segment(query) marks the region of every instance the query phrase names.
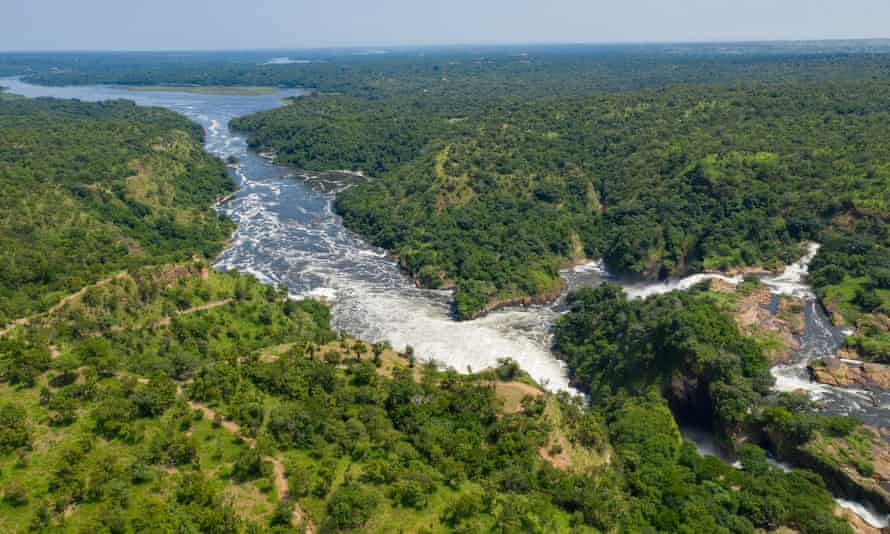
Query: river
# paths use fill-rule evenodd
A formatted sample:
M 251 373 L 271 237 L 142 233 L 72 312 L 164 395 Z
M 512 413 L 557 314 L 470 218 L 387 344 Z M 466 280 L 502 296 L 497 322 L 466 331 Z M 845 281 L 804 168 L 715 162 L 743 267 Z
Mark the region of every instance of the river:
M 125 97 L 141 105 L 158 106 L 174 110 L 201 124 L 206 132 L 206 150 L 222 158 L 235 156 L 239 163 L 231 170 L 240 188 L 234 197 L 219 208 L 238 224 L 230 247 L 217 259 L 216 267 L 250 273 L 266 283 L 286 286 L 291 296 L 324 298 L 332 304 L 334 326 L 369 341 L 388 341 L 398 349 L 411 345 L 420 358 L 432 359 L 461 371 L 495 366 L 499 358 L 510 357 L 550 390 L 570 390 L 565 366 L 553 357 L 551 327 L 562 306 L 561 301 L 549 306 L 503 309 L 473 321 L 453 322 L 449 311 L 450 292 L 418 289 L 384 251 L 370 246 L 344 227 L 332 208 L 335 194 L 363 179 L 347 173 L 302 173 L 273 164 L 266 157 L 249 150 L 243 136 L 229 131 L 228 124 L 232 118 L 280 106 L 283 98 L 301 95 L 299 90 L 283 91 L 277 95 L 243 96 L 125 91 L 106 86 L 48 87 L 29 85 L 15 79 L 2 79 L 0 83 L 16 93 L 32 97 L 46 96 L 94 101 Z M 794 363 L 773 368 L 778 391 L 806 390 L 831 413 L 853 415 L 878 426 L 890 428 L 890 396 L 887 392 L 840 389 L 812 383 L 805 367 L 810 360 L 835 353 L 845 336 L 830 323 L 806 282 L 807 266 L 819 248 L 811 244 L 807 256 L 778 276 L 764 275 L 760 278 L 777 294 L 797 295 L 806 301 L 807 330 Z M 701 274 L 666 282 L 629 282 L 616 279 L 632 297 L 643 297 L 678 289 L 684 289 L 711 277 L 737 283 L 741 279 L 709 274 Z M 599 284 L 610 275 L 596 262 L 562 272 L 569 290 Z
M 250 273 L 267 283 L 285 286 L 292 296 L 322 298 L 331 303 L 334 327 L 369 341 L 389 341 L 396 349 L 412 346 L 419 358 L 431 359 L 461 371 L 478 370 L 496 365 L 499 358 L 510 357 L 517 361 L 531 376 L 551 390 L 571 391 L 565 365 L 551 355 L 552 325 L 563 304 L 503 309 L 473 321 L 456 322 L 450 317 L 449 292 L 417 289 L 384 251 L 370 246 L 344 227 L 332 208 L 336 194 L 363 179 L 347 173 L 303 173 L 272 164 L 269 158 L 248 150 L 245 137 L 229 130 L 228 123 L 232 118 L 280 106 L 283 98 L 302 95 L 300 90 L 283 91 L 277 95 L 243 96 L 125 91 L 106 86 L 48 87 L 28 85 L 16 79 L 2 79 L 0 83 L 14 93 L 32 97 L 74 98 L 91 101 L 125 98 L 141 105 L 164 107 L 182 114 L 205 127 L 207 150 L 221 158 L 236 157 L 239 163 L 231 169 L 239 188 L 234 197 L 219 208 L 238 224 L 231 245 L 218 259 L 215 267 Z M 807 265 L 818 249 L 814 244 L 806 257 L 779 276 L 765 275 L 760 278 L 777 294 L 791 294 L 805 299 L 807 328 L 794 362 L 773 368 L 777 391 L 806 390 L 828 413 L 852 415 L 877 426 L 890 428 L 890 393 L 843 389 L 813 384 L 805 367 L 810 360 L 835 353 L 845 336 L 831 324 L 806 283 Z M 676 289 L 684 289 L 711 277 L 738 283 L 741 279 L 702 274 L 667 282 L 621 282 L 628 294 L 639 298 Z M 568 289 L 597 285 L 610 277 L 598 262 L 563 271 Z M 708 451 L 707 437 L 697 437 L 701 449 Z

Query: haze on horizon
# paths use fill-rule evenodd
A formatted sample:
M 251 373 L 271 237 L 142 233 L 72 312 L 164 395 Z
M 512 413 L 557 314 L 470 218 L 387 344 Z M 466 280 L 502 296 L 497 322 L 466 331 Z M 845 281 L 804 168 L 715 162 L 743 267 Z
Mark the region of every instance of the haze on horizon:
M 546 2 L 527 0 L 451 0 L 447 3 L 421 0 L 269 0 L 253 3 L 242 0 L 153 0 L 149 2 L 130 0 L 2 0 L 0 7 L 0 50 L 176 50 L 340 47 L 418 45 L 524 43 L 597 43 L 848 39 L 889 37 L 890 3 L 885 0 L 673 0 L 553 0 Z

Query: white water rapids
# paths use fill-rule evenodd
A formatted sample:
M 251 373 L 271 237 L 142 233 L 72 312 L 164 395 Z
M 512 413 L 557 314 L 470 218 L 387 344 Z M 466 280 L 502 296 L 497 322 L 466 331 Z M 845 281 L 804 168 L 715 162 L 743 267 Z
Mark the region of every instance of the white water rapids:
M 25 84 L 16 79 L 3 79 L 0 84 L 17 93 L 32 97 L 46 96 L 94 101 L 125 97 L 140 104 L 165 107 L 185 115 L 205 127 L 207 150 L 223 159 L 233 155 L 239 160 L 233 171 L 239 187 L 238 193 L 220 208 L 238 224 L 230 247 L 219 257 L 216 268 L 252 273 L 263 282 L 285 286 L 293 297 L 323 297 L 333 305 L 334 326 L 369 341 L 388 341 L 398 349 L 411 345 L 419 356 L 465 372 L 495 366 L 499 358 L 511 357 L 548 389 L 571 391 L 565 367 L 551 352 L 552 326 L 562 304 L 504 309 L 474 321 L 456 322 L 450 317 L 449 292 L 417 289 L 384 252 L 370 246 L 342 226 L 332 207 L 335 194 L 361 179 L 345 173 L 307 174 L 276 166 L 248 149 L 244 137 L 228 130 L 231 118 L 279 106 L 281 97 L 300 95 L 299 90 L 270 96 L 234 96 L 152 92 L 124 92 L 108 87 L 42 87 Z M 807 267 L 819 249 L 812 243 L 806 256 L 777 276 L 761 275 L 761 279 L 775 293 L 802 297 L 807 305 L 807 333 L 802 340 L 802 349 L 793 363 L 773 368 L 777 391 L 805 390 L 834 413 L 854 414 L 870 423 L 888 427 L 890 404 L 886 393 L 842 390 L 812 383 L 805 368 L 809 360 L 834 354 L 844 336 L 828 322 L 806 282 Z M 669 291 L 687 289 L 704 280 L 716 278 L 735 284 L 743 278 L 712 274 L 699 274 L 666 282 L 620 282 L 629 296 L 641 298 Z M 569 290 L 596 285 L 609 277 L 599 262 L 568 269 L 562 273 Z M 857 513 L 875 525 L 887 520 L 857 509 Z M 707 450 L 707 436 L 698 439 Z

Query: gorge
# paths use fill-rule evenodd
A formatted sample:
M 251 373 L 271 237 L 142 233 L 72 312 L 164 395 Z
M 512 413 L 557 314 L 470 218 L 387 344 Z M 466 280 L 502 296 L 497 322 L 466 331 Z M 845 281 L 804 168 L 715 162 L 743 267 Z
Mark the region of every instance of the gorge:
M 273 95 L 239 96 L 132 92 L 125 95 L 142 105 L 162 106 L 180 112 L 205 127 L 207 150 L 222 158 L 236 156 L 238 163 L 231 166 L 240 190 L 219 208 L 239 224 L 229 248 L 219 257 L 215 267 L 221 270 L 234 269 L 252 274 L 265 283 L 286 287 L 291 297 L 316 297 L 331 302 L 335 327 L 368 341 L 388 341 L 399 350 L 411 345 L 420 356 L 459 370 L 493 368 L 499 358 L 512 357 L 536 380 L 552 390 L 571 390 L 566 367 L 550 354 L 552 321 L 563 311 L 560 300 L 551 305 L 503 309 L 469 322 L 452 321 L 448 291 L 420 289 L 399 271 L 396 262 L 382 251 L 370 246 L 342 226 L 332 207 L 335 194 L 350 187 L 360 178 L 346 173 L 302 173 L 273 165 L 268 159 L 249 151 L 243 138 L 231 132 L 226 124 L 234 117 L 277 106 L 281 97 L 300 95 L 296 90 Z M 843 334 L 832 325 L 805 282 L 807 266 L 816 250 L 812 246 L 808 256 L 779 275 L 762 275 L 762 280 L 776 294 L 790 294 L 804 299 L 807 325 L 800 349 L 791 363 L 773 367 L 777 391 L 807 390 L 829 413 L 855 416 L 874 426 L 886 428 L 889 424 L 890 397 L 886 392 L 836 388 L 812 383 L 806 367 L 811 360 L 833 354 L 843 341 Z M 11 79 L 1 81 L 13 92 L 33 97 L 44 96 L 98 100 L 120 97 L 120 92 L 108 87 L 37 87 Z M 710 277 L 736 283 L 742 280 L 718 275 L 695 275 L 679 281 L 650 283 L 628 282 L 622 284 L 629 295 L 639 297 L 685 288 Z M 598 262 L 565 270 L 562 275 L 569 289 L 593 286 L 611 278 Z

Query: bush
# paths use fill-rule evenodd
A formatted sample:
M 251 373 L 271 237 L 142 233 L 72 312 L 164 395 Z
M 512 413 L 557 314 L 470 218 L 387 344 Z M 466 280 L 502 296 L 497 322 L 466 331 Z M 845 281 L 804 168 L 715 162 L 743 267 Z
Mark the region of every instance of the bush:
M 325 362 L 331 365 L 339 365 L 342 360 L 342 356 L 340 352 L 331 350 L 326 352 L 323 357 Z
M 512 381 L 519 375 L 520 371 L 519 365 L 515 360 L 508 358 L 498 359 L 498 365 L 495 371 L 499 380 L 504 381 Z
M 392 488 L 390 497 L 400 506 L 414 508 L 420 510 L 426 507 L 428 500 L 423 488 L 418 482 L 411 480 L 399 480 Z
M 327 506 L 328 515 L 324 525 L 324 530 L 328 531 L 359 528 L 363 527 L 370 518 L 379 501 L 378 496 L 371 490 L 355 484 L 341 485 L 332 495 Z
M 441 521 L 453 527 L 465 520 L 472 518 L 480 514 L 484 509 L 484 503 L 482 493 L 478 491 L 469 491 L 458 496 L 450 502 L 440 516 Z
M 288 499 L 282 499 L 277 505 L 270 519 L 270 526 L 289 526 L 291 523 L 295 506 L 295 501 Z
M 28 429 L 26 412 L 20 407 L 11 403 L 0 404 L 0 454 L 7 454 L 16 449 L 28 446 L 30 443 L 30 434 Z
M 233 478 L 240 482 L 257 479 L 263 474 L 263 463 L 262 458 L 259 452 L 255 447 L 243 448 L 234 464 L 232 474 Z
M 3 502 L 14 507 L 18 507 L 27 504 L 29 497 L 27 487 L 20 482 L 9 482 L 3 489 Z

